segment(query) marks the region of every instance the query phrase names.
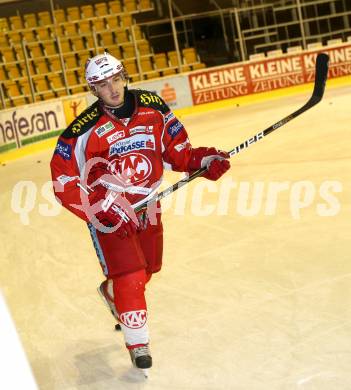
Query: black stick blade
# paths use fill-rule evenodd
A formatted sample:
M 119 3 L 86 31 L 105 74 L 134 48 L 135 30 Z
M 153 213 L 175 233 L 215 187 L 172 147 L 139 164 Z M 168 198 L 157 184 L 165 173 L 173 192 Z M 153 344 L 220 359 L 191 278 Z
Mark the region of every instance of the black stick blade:
M 325 86 L 328 74 L 329 56 L 324 53 L 320 53 L 317 55 L 316 62 L 315 81 L 313 93 L 312 97 L 315 99 L 321 100 L 323 96 L 325 88 Z

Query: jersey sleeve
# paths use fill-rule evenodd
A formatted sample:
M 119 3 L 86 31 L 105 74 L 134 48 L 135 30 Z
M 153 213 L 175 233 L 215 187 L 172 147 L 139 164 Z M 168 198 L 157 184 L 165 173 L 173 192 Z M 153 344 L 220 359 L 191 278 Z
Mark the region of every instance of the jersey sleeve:
M 82 198 L 85 194 L 79 185 L 85 183 L 81 183 L 81 179 L 85 164 L 86 159 L 85 150 L 89 137 L 90 133 L 101 116 L 101 113 L 97 104 L 93 104 L 75 119 L 68 127 L 59 138 L 52 158 L 50 164 L 54 192 L 57 199 L 63 206 L 76 215 L 86 221 L 89 221 L 83 209 L 82 202 Z
M 56 197 L 63 206 L 76 215 L 86 221 L 88 221 L 86 215 L 82 209 L 81 190 L 78 185 L 80 182 L 80 172 L 74 151 L 77 143 L 77 138 L 65 138 L 60 135 L 50 165 L 54 192 Z
M 181 122 L 180 122 L 172 111 L 169 108 L 168 111 L 163 114 L 164 126 L 162 137 L 163 153 L 163 159 L 165 168 L 181 172 L 188 172 L 188 166 L 191 155 L 191 151 L 192 147 L 186 130 Z

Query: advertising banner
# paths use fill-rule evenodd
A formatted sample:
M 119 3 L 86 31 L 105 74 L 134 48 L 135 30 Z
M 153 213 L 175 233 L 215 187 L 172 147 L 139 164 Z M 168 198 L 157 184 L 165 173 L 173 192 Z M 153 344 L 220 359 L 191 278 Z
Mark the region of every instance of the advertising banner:
M 189 74 L 189 79 L 192 97 L 194 105 L 202 104 L 224 99 L 226 99 L 249 94 L 249 87 L 248 80 L 249 82 L 248 68 L 240 64 L 238 65 L 232 65 Z
M 314 78 L 314 66 L 316 57 L 319 52 L 323 52 L 328 54 L 330 58 L 329 65 L 329 71 L 328 78 L 333 78 L 351 75 L 351 44 L 347 45 L 343 45 L 334 47 L 327 47 L 315 52 L 307 52 L 303 54 L 304 67 L 305 75 L 305 82 L 313 82 Z
M 63 106 L 60 100 L 18 107 L 12 109 L 0 111 L 0 152 L 41 140 L 55 136 L 66 127 L 66 123 Z
M 298 85 L 304 83 L 303 61 L 301 56 L 297 55 L 293 55 L 295 56 L 283 57 L 247 64 L 246 66 L 249 70 L 248 74 L 249 78 L 248 82 L 249 86 L 249 93 L 255 93 L 271 91 L 277 89 Z
M 189 74 L 189 81 L 194 105 L 212 102 L 225 99 L 251 94 L 270 91 L 282 88 L 308 83 L 314 81 L 315 65 L 316 57 L 319 52 L 326 52 L 330 57 L 329 74 L 329 78 L 351 75 L 351 45 L 346 44 L 333 47 L 323 47 L 317 51 L 309 52 L 304 52 L 292 55 L 284 55 L 274 58 L 266 58 L 265 60 L 249 62 L 214 68 L 207 70 L 199 71 Z
M 162 79 L 150 80 L 151 81 L 146 80 L 142 82 L 134 83 L 131 86 L 131 88 L 148 90 L 154 92 L 160 96 L 167 104 L 172 110 L 187 107 L 193 106 L 190 90 L 189 81 L 187 76 L 183 75 L 178 75 L 176 76 Z
M 63 104 L 65 119 L 67 126 L 83 111 L 88 107 L 88 103 L 87 99 L 86 94 L 82 95 L 74 95 L 67 98 L 63 99 Z

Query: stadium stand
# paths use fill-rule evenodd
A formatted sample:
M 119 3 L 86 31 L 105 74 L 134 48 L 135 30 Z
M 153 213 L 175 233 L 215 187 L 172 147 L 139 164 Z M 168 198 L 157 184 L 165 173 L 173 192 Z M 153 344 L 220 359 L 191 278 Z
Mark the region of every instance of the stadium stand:
M 41 11 L 43 12 L 38 12 L 37 16 L 38 16 L 39 25 L 42 26 L 44 26 L 52 24 L 52 20 L 50 12 L 46 11 Z
M 181 53 L 181 64 L 179 64 L 176 52 L 172 50 L 155 54 L 153 48 L 142 29 L 137 23 L 134 16 L 155 9 L 151 0 L 116 0 L 56 9 L 52 12 L 46 11 L 32 12 L 0 18 L 0 73 L 5 104 L 3 108 L 85 91 L 87 87 L 82 77 L 85 62 L 90 57 L 106 50 L 123 61 L 132 81 L 136 81 L 169 75 L 182 71 L 197 69 L 205 66 L 200 60 L 194 48 L 183 49 Z
M 109 11 L 108 10 L 107 5 L 104 1 L 103 3 L 97 3 L 94 5 L 95 11 L 95 15 L 98 16 L 104 16 L 108 15 Z

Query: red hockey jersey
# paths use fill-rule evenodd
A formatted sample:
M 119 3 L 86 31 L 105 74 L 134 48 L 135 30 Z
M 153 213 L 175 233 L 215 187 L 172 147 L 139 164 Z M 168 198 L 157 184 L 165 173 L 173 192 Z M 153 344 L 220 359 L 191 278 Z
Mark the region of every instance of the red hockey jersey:
M 59 137 L 55 151 L 51 161 L 51 169 L 55 195 L 61 201 L 62 205 L 84 220 L 88 222 L 89 218 L 83 210 L 80 184 L 85 183 L 85 170 L 93 158 L 103 158 L 107 160 L 113 171 L 114 164 L 118 163 L 120 171 L 114 173 L 118 176 L 123 171 L 123 181 L 129 184 L 119 189 L 133 206 L 137 205 L 152 195 L 162 179 L 164 168 L 180 171 L 188 171 L 188 165 L 191 154 L 191 148 L 185 128 L 159 96 L 148 91 L 138 90 L 130 90 L 135 100 L 135 109 L 129 121 L 118 119 L 98 101 L 92 105 L 79 115 Z

